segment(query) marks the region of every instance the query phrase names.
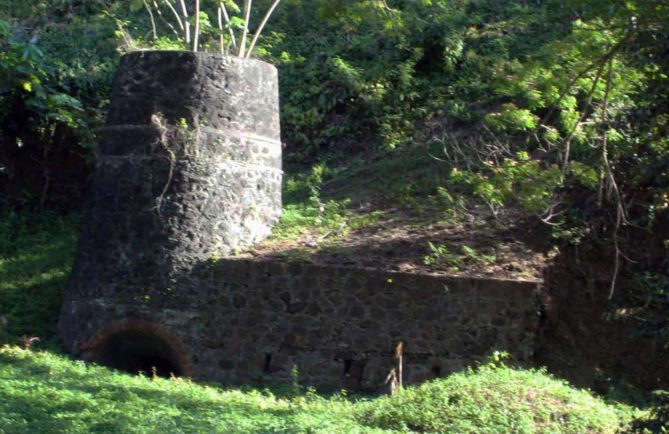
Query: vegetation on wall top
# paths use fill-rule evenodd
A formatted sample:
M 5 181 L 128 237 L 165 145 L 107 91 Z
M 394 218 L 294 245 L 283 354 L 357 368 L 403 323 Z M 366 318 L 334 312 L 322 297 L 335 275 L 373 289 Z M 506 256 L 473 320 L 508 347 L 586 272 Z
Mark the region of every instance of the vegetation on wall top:
M 201 47 L 208 48 L 217 40 L 220 53 L 229 54 L 231 48 L 236 49 L 237 56 L 243 58 L 249 58 L 267 22 L 281 0 L 273 0 L 259 24 L 247 48 L 247 37 L 249 30 L 252 5 L 252 0 L 244 0 L 241 8 L 234 0 L 219 0 L 215 6 L 215 14 L 211 12 L 207 13 L 204 7 L 210 2 L 198 0 L 187 2 L 183 0 L 174 1 L 170 0 L 134 0 L 131 4 L 131 10 L 138 10 L 143 6 L 149 15 L 151 27 L 151 37 L 154 42 L 160 39 L 159 32 L 159 26 L 168 28 L 168 34 L 196 53 Z M 217 27 L 213 22 L 215 16 Z

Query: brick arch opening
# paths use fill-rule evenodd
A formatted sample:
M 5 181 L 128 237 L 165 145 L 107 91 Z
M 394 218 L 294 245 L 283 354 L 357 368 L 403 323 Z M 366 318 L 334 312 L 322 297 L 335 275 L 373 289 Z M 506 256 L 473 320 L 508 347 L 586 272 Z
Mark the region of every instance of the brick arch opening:
M 188 377 L 192 375 L 193 366 L 187 350 L 181 339 L 163 325 L 147 321 L 127 319 L 105 326 L 82 347 L 83 355 L 86 360 L 105 366 L 135 374 L 140 373 L 147 375 L 155 374 L 162 377 L 179 376 Z

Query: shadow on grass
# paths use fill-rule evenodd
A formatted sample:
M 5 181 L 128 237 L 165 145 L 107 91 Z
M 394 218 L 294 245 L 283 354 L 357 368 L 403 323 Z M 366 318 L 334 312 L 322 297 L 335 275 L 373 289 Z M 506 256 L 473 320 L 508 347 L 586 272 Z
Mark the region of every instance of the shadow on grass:
M 78 225 L 76 216 L 63 217 L 48 213 L 17 213 L 6 210 L 0 210 L 0 316 L 5 329 L 0 331 L 0 343 L 7 342 L 17 343 L 22 335 L 39 336 L 42 340 L 39 346 L 55 346 L 58 339 L 56 335 L 56 324 L 62 301 L 63 293 L 71 268 L 76 242 Z

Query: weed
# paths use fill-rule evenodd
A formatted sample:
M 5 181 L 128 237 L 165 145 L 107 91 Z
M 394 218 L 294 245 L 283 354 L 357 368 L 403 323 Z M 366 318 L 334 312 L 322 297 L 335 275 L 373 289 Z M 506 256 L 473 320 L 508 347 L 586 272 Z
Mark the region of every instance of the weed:
M 458 271 L 464 264 L 471 264 L 481 266 L 493 264 L 497 261 L 497 257 L 493 254 L 487 254 L 481 253 L 474 249 L 466 245 L 461 245 L 459 253 L 452 252 L 447 245 L 439 244 L 435 244 L 428 241 L 428 247 L 431 253 L 423 257 L 423 261 L 425 265 L 439 267 L 447 267 L 454 271 Z
M 494 354 L 490 362 L 476 369 L 472 369 L 424 384 L 418 387 L 405 389 L 396 396 L 380 398 L 357 407 L 356 417 L 363 425 L 403 432 L 458 433 L 493 433 L 502 432 L 525 433 L 547 432 L 556 433 L 615 433 L 624 425 L 628 424 L 635 413 L 633 408 L 608 406 L 601 400 L 587 392 L 571 388 L 566 382 L 555 379 L 542 370 L 516 370 L 504 365 L 504 353 Z
M 431 242 L 428 242 L 428 246 L 431 252 L 429 255 L 424 256 L 423 261 L 426 266 L 446 266 L 456 271 L 462 266 L 462 260 L 460 256 L 450 251 L 446 245 L 436 245 Z
M 347 235 L 349 231 L 372 225 L 378 221 L 381 214 L 377 213 L 357 214 L 349 209 L 350 199 L 337 200 L 333 199 L 326 200 L 322 199 L 322 185 L 326 177 L 330 176 L 331 172 L 325 165 L 320 164 L 313 167 L 309 173 L 287 177 L 284 183 L 284 209 L 279 223 L 273 230 L 271 240 L 282 240 L 294 238 L 302 234 L 309 233 L 317 236 L 317 243 L 326 239 L 334 239 Z
M 301 387 L 299 383 L 299 379 L 300 375 L 299 367 L 295 364 L 293 364 L 291 370 L 291 385 L 293 389 L 296 394 L 300 391 Z
M 491 254 L 487 254 L 481 253 L 470 247 L 464 244 L 461 248 L 463 254 L 467 260 L 478 265 L 494 264 L 496 261 L 496 256 Z

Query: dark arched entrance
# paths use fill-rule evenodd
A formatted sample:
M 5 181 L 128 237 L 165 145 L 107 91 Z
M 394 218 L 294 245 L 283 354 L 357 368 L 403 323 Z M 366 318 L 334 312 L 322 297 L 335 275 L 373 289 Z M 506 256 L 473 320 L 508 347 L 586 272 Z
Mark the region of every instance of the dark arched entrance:
M 124 320 L 104 328 L 91 339 L 84 349 L 84 359 L 106 366 L 131 373 L 142 373 L 146 375 L 157 375 L 163 377 L 191 375 L 192 366 L 185 347 L 179 337 L 173 334 L 165 327 L 159 324 L 137 320 Z

